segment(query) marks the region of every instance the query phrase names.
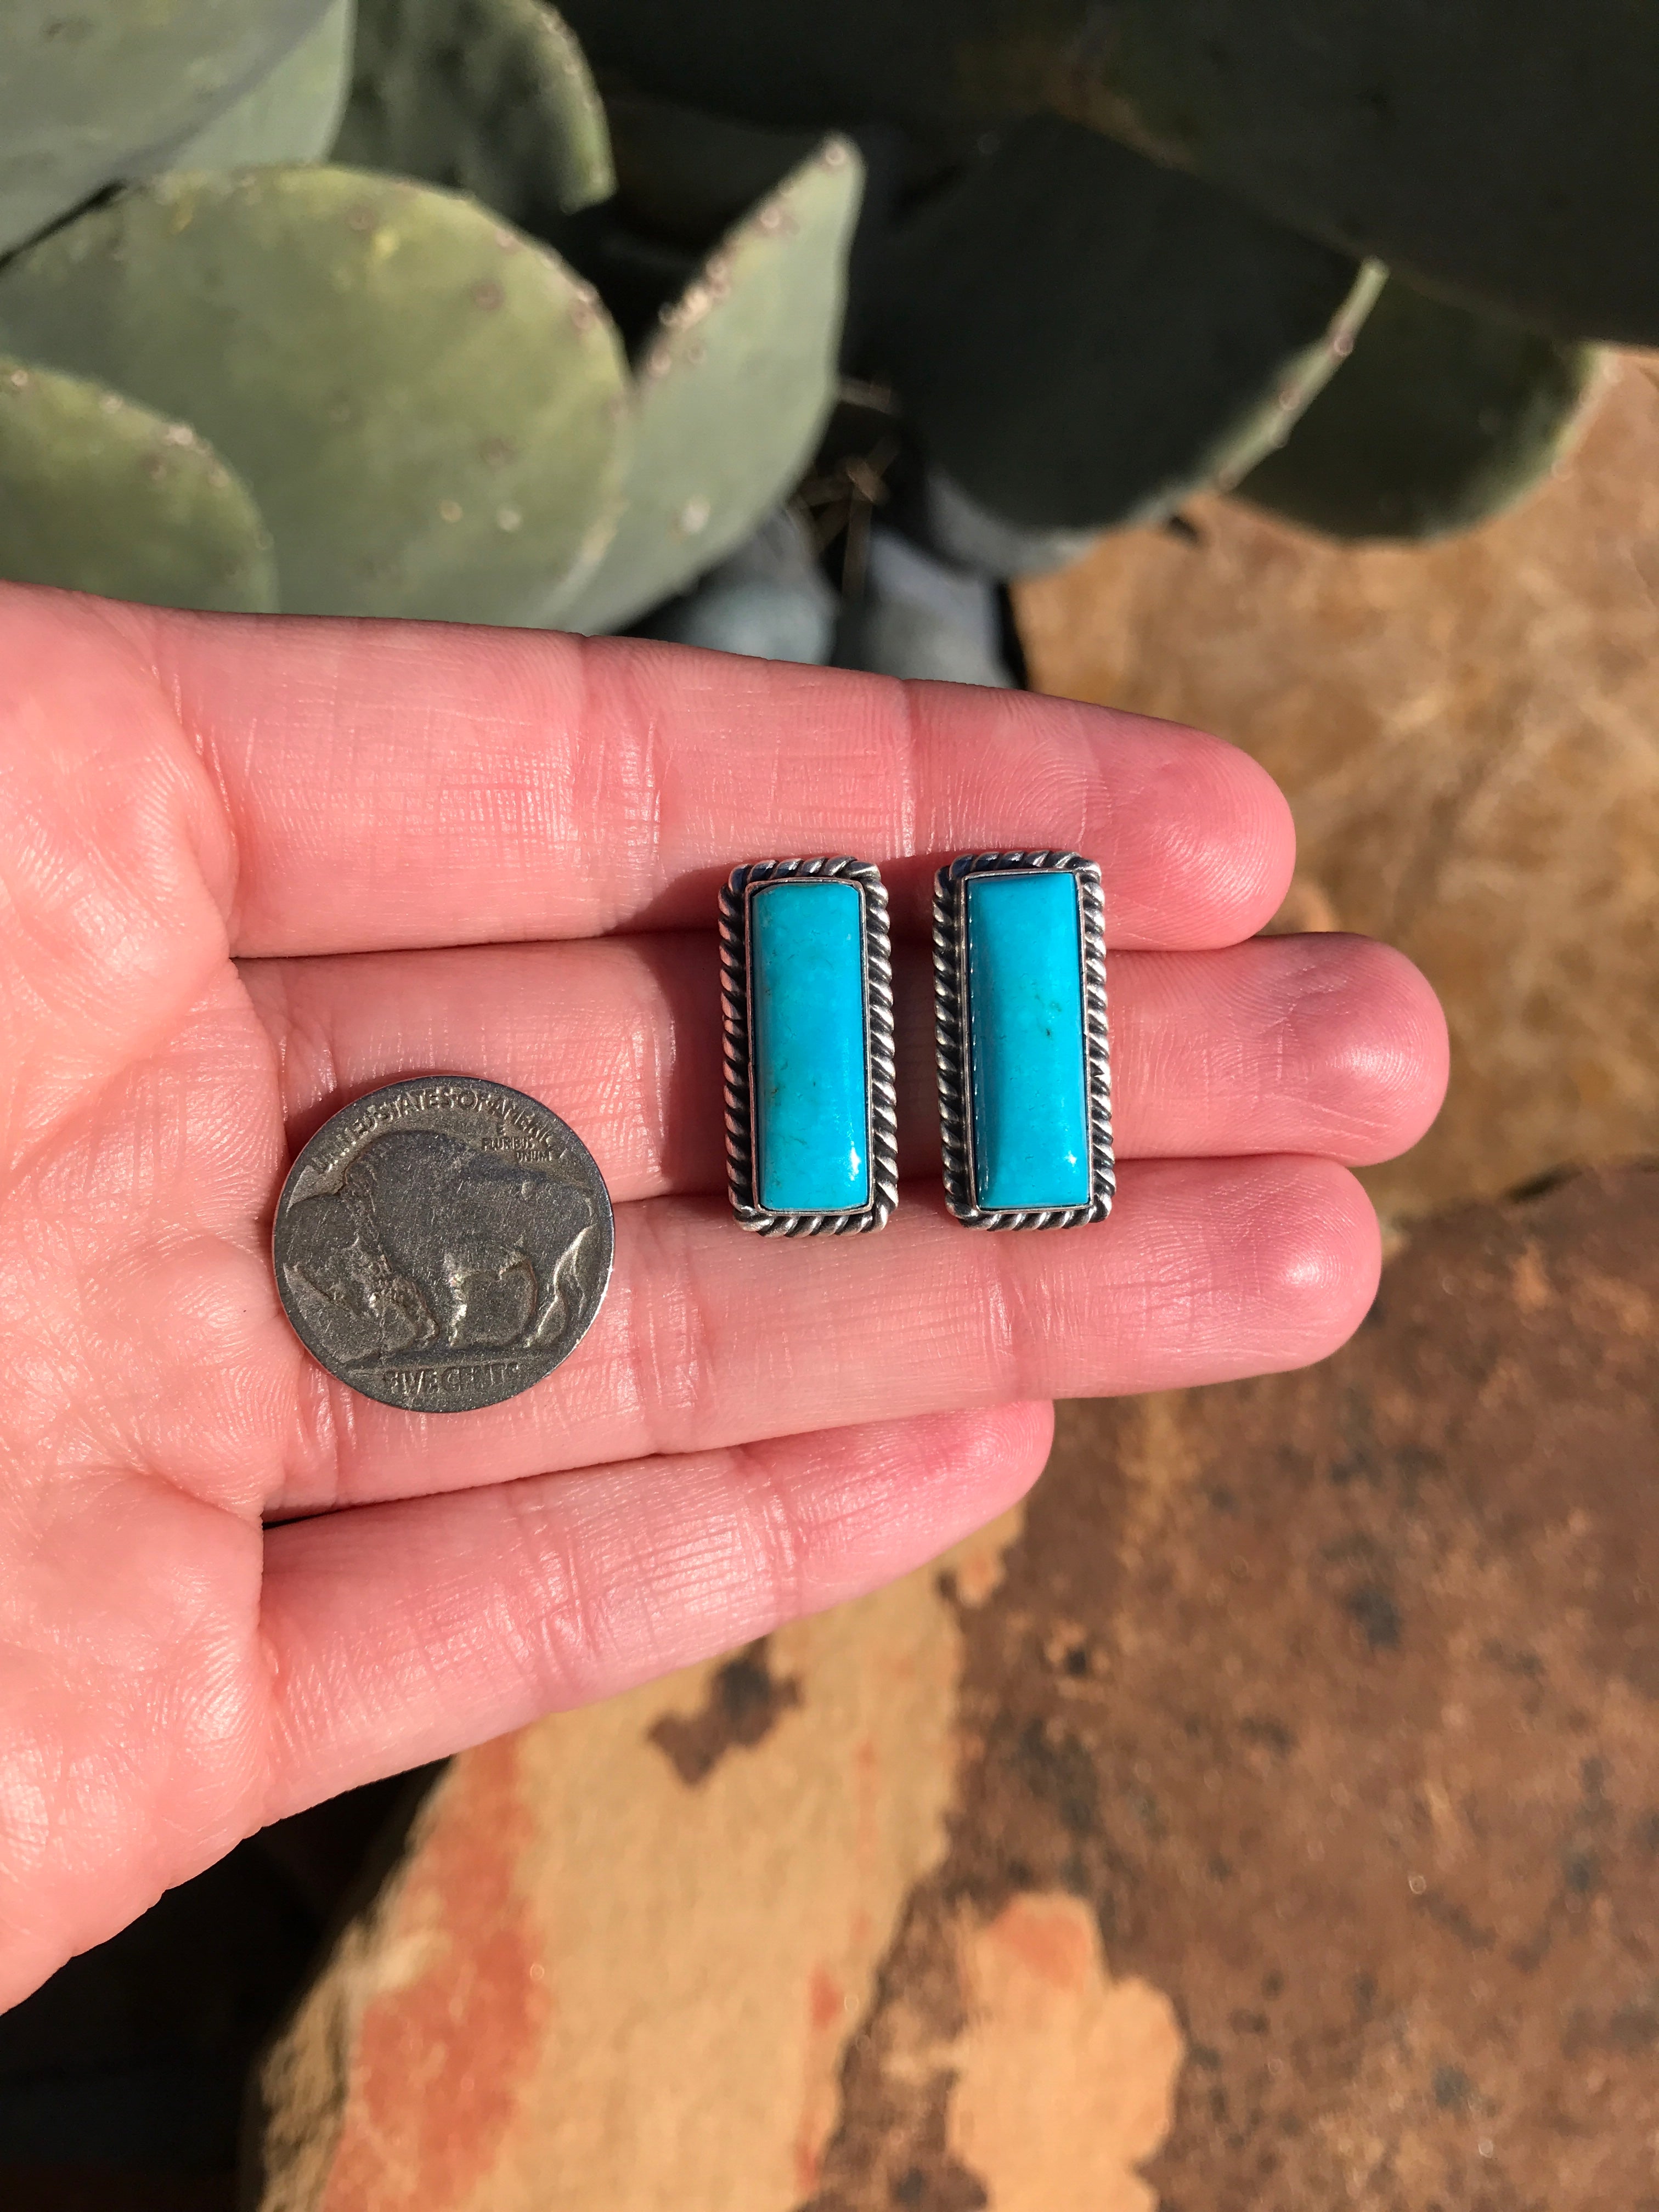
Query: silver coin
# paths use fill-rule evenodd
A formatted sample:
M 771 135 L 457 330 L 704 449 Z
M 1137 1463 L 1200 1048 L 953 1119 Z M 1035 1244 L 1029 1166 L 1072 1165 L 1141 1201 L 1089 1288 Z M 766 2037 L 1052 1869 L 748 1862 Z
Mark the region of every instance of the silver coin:
M 384 1404 L 421 1412 L 466 1412 L 503 1401 L 536 1384 L 573 1352 L 599 1312 L 611 1269 L 614 1243 L 610 1195 L 591 1153 L 565 1122 L 535 1099 L 494 1081 L 435 1075 L 393 1084 L 362 1097 L 332 1116 L 297 1155 L 278 1200 L 272 1239 L 276 1279 L 289 1318 L 309 1352 L 350 1388 Z

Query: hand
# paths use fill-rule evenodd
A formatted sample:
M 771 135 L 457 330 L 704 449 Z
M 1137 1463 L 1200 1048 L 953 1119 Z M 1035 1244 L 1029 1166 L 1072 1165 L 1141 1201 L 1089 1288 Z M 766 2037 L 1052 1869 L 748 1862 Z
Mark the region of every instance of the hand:
M 1401 957 L 1347 937 L 1247 940 L 1281 899 L 1293 854 L 1285 802 L 1247 757 L 1200 735 L 1066 703 L 518 632 L 188 617 L 15 588 L 0 592 L 0 996 L 4 1156 L 0 1220 L 0 2002 L 9 2002 L 264 1823 L 324 1796 L 728 1647 L 913 1567 L 1018 1498 L 1044 1462 L 1051 1395 L 1149 1390 L 1302 1364 L 1331 1351 L 1367 1310 L 1379 1262 L 1372 1210 L 1342 1164 L 1384 1158 L 1423 1131 L 1443 1086 L 1445 1031 L 1432 994 Z M 589 1143 L 617 1201 L 617 1268 L 603 1313 L 571 1361 L 535 1390 L 485 1413 L 418 1418 L 356 1397 L 310 1361 L 279 1310 L 268 1252 L 270 1213 L 292 1149 L 354 1093 L 434 1069 L 488 1074 L 544 1098 Z M 1121 1179 L 1115 1215 L 1098 1229 L 988 1236 L 954 1224 L 939 1188 L 927 932 L 932 870 L 957 850 L 1072 845 L 1103 866 Z M 724 1200 L 714 892 L 738 860 L 841 850 L 880 862 L 893 896 L 904 1196 L 884 1234 L 838 1241 L 760 1240 L 737 1229 Z

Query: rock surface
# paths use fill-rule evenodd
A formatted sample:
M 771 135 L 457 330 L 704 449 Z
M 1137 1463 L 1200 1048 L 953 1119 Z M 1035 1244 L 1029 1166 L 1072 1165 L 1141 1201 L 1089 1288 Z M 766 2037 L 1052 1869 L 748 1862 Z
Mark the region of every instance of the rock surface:
M 908 1901 L 866 2051 L 854 2051 L 819 2212 L 969 2205 L 947 2075 L 910 2086 L 916 2011 L 947 2026 L 963 2001 L 956 1929 L 994 1924 L 1015 1896 L 1066 1893 L 1091 1909 L 1115 1972 L 1165 1995 L 1187 2041 L 1172 2127 L 1146 2172 L 1164 2212 L 1286 2212 L 1355 2202 L 1390 2212 L 1554 2212 L 1655 2206 L 1659 2084 L 1659 1172 L 1581 1177 L 1530 1201 L 1468 1210 L 1422 1230 L 1390 1267 L 1372 1320 L 1343 1354 L 1307 1374 L 1094 1408 L 1073 1407 L 997 1595 L 968 1626 L 952 1852 Z M 1049 2203 L 1097 2199 L 1061 2187 L 1076 2150 L 1054 2153 Z M 1118 2086 L 1109 2069 L 1094 2084 L 1102 2121 Z
M 1194 501 L 1176 528 L 1115 535 L 1070 569 L 1017 587 L 1018 617 L 1036 687 L 1206 726 L 1246 747 L 1282 781 L 1297 816 L 1304 879 L 1321 893 L 1333 924 L 1389 938 L 1423 966 L 1446 1000 L 1455 1042 L 1453 1090 L 1438 1126 L 1409 1158 L 1368 1177 L 1383 1210 L 1403 1218 L 1509 1189 L 1560 1166 L 1642 1154 L 1659 1121 L 1659 1024 L 1652 1018 L 1659 957 L 1659 373 L 1650 357 L 1625 357 L 1581 447 L 1533 501 L 1482 531 L 1430 547 L 1338 546 L 1224 499 Z
M 454 1762 L 376 1906 L 348 1931 L 268 2069 L 264 2212 L 1290 2212 L 1352 2202 L 1399 2212 L 1656 2212 L 1659 2174 L 1659 1170 L 1628 1169 L 1424 1226 L 1390 1265 L 1372 1318 L 1345 1352 L 1305 1374 L 1066 1412 L 1054 1463 L 1026 1511 L 958 1559 L 732 1662 L 541 1726 Z
M 840 2051 L 872 2000 L 875 1972 L 905 1895 L 944 1850 L 961 1638 L 932 1578 L 915 1577 L 852 1608 L 793 1626 L 758 1649 L 484 1747 L 455 1761 L 435 1787 L 376 1902 L 347 1932 L 266 2067 L 262 2212 L 775 2212 L 811 2195 L 836 2114 Z M 987 1583 L 1007 1530 L 975 1539 L 960 1555 L 960 1571 Z

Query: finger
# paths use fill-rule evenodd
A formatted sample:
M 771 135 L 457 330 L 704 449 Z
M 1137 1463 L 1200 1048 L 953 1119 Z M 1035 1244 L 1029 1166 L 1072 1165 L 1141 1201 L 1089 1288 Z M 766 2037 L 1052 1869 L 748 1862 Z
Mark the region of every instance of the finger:
M 1103 864 L 1110 937 L 1122 945 L 1200 946 L 1238 941 L 1268 918 L 1288 882 L 1294 842 L 1286 805 L 1265 773 L 1235 749 L 1176 727 L 1032 695 L 891 680 L 631 641 L 420 624 L 206 617 L 45 598 L 58 659 L 76 652 L 78 628 L 118 629 L 199 750 L 232 825 L 239 863 L 231 931 L 240 953 L 297 953 L 589 935 L 626 927 L 704 924 L 718 883 L 738 860 L 771 855 L 845 852 L 884 865 L 900 927 L 925 928 L 930 872 L 942 855 L 983 847 L 1073 847 Z
M 846 1601 L 921 1565 L 1015 1502 L 1042 1470 L 1053 1432 L 1049 1407 L 1024 1404 L 973 1416 L 936 1417 L 507 1484 L 459 1495 L 371 1507 L 276 1528 L 267 1534 L 261 1627 L 280 1698 L 270 1818 L 519 1726 L 544 1712 L 583 1704 L 748 1641 L 790 1619 Z
M 666 933 L 570 944 L 247 963 L 243 977 L 277 1049 L 284 1116 L 296 1146 L 344 1102 L 383 1082 L 450 1067 L 486 1074 L 546 1102 L 584 1137 L 617 1202 L 724 1188 L 720 1005 L 716 949 L 710 933 Z M 1446 1079 L 1446 1027 L 1435 995 L 1409 961 L 1374 942 L 1333 934 L 1260 939 L 1215 954 L 1120 954 L 1109 969 L 1115 1133 L 1119 1157 L 1227 1156 L 1280 1151 L 1316 1153 L 1358 1164 L 1389 1158 L 1417 1140 L 1437 1111 Z M 937 1174 L 939 1160 L 930 958 L 921 947 L 899 947 L 895 963 L 901 1171 L 907 1178 Z
M 568 1467 L 728 1445 L 787 1432 L 1024 1400 L 1150 1390 L 1296 1366 L 1326 1355 L 1351 1334 L 1373 1297 L 1380 1255 L 1376 1219 L 1357 1182 L 1331 1163 L 1283 1157 L 1249 1162 L 1146 1162 L 1125 1170 L 1113 1218 L 1090 1228 L 994 1234 L 963 1230 L 932 1192 L 908 1186 L 891 1224 L 878 1236 L 783 1241 L 744 1235 L 719 1201 L 665 1199 L 620 1208 L 612 1285 L 588 1337 L 555 1376 L 517 1398 L 477 1414 L 415 1416 L 356 1396 L 293 1347 L 296 1389 L 309 1394 L 295 1431 L 307 1440 L 270 1509 L 297 1510 L 456 1488 Z

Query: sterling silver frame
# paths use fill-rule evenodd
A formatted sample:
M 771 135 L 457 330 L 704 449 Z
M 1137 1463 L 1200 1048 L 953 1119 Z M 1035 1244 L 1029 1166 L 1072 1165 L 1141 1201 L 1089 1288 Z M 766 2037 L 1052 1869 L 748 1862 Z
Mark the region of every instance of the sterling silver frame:
M 887 893 L 875 866 L 844 857 L 763 860 L 736 868 L 720 896 L 720 933 L 724 1029 L 725 1105 L 728 1179 L 732 1206 L 740 1225 L 763 1235 L 845 1235 L 884 1228 L 898 1200 L 893 1006 Z M 860 890 L 861 906 L 870 1200 L 860 1208 L 830 1212 L 779 1212 L 757 1204 L 755 1184 L 756 1146 L 749 915 L 750 901 L 757 889 L 793 878 L 848 881 Z
M 1099 866 L 1068 851 L 1012 851 L 961 855 L 937 873 L 933 908 L 935 1031 L 945 1193 L 951 1212 L 965 1226 L 990 1230 L 1057 1228 L 1103 1220 L 1110 1210 L 1115 1189 L 1106 986 L 1103 900 Z M 1063 872 L 1078 878 L 1086 1100 L 1090 1146 L 1090 1194 L 1086 1203 L 1072 1207 L 1029 1210 L 986 1209 L 976 1203 L 971 1095 L 971 1044 L 967 957 L 966 885 L 974 877 Z

